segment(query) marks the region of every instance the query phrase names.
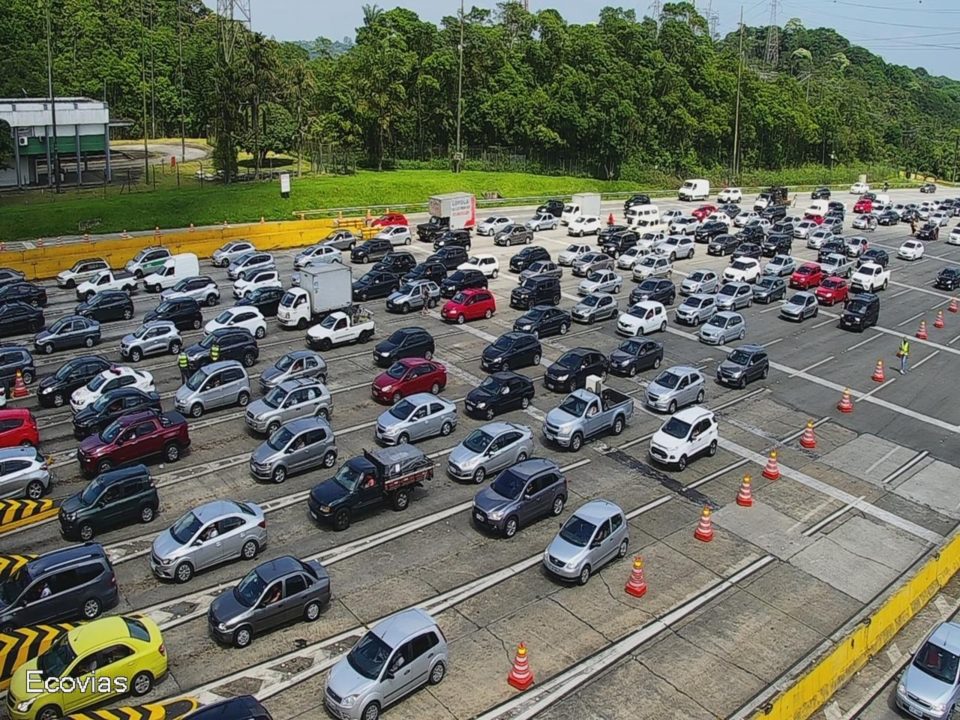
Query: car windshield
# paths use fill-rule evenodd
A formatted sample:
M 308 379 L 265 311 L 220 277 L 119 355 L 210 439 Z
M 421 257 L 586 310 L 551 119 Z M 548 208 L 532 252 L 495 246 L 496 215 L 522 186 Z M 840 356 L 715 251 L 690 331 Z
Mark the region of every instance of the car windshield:
M 796 305 L 804 305 L 806 302 L 807 296 L 801 294 L 797 294 L 792 296 L 788 302 L 789 304 Z
M 745 261 L 738 260 L 733 263 L 732 266 L 734 269 L 741 270 L 745 270 L 753 267 L 753 264 Z
M 458 292 L 451 300 L 452 303 L 461 305 L 465 304 L 468 298 L 466 294 Z
M 917 653 L 912 663 L 914 667 L 944 683 L 952 685 L 956 681 L 958 668 L 960 664 L 960 657 L 935 644 L 931 641 L 927 641 Z
M 402 420 L 406 420 L 416 410 L 417 406 L 407 400 L 402 400 L 388 410 L 388 412 L 392 417 Z
M 217 335 L 212 333 L 207 335 L 200 341 L 199 346 L 205 349 L 210 349 L 219 339 Z
M 332 329 L 336 324 L 340 317 L 334 314 L 326 316 L 320 324 L 321 327 L 325 329 Z
M 593 307 L 597 305 L 601 299 L 601 296 L 597 295 L 590 295 L 585 298 L 581 302 L 582 305 L 589 307 Z
M 566 248 L 566 252 L 577 253 L 580 251 L 581 246 L 577 245 L 573 244 L 575 245 L 570 245 Z
M 703 281 L 706 277 L 706 273 L 698 271 L 692 274 L 689 278 L 690 280 L 695 282 L 699 282 Z
M 594 272 L 589 273 L 587 279 L 592 282 L 599 282 L 605 277 L 599 272 L 594 271 Z
M 118 420 L 109 425 L 100 433 L 99 437 L 103 443 L 112 443 L 120 433 L 122 426 Z
M 657 385 L 670 389 L 676 388 L 680 381 L 680 377 L 670 371 L 666 371 L 660 374 L 654 381 Z
M 487 377 L 479 386 L 479 388 L 492 395 L 497 395 L 500 391 L 502 385 L 500 381 L 492 377 Z
M 641 260 L 641 265 L 645 267 L 652 267 L 656 265 L 656 259 L 651 257 L 646 257 Z
M 510 499 L 516 499 L 522 491 L 526 483 L 525 479 L 517 475 L 511 468 L 500 473 L 492 484 L 492 488 L 495 492 L 503 497 Z
M 579 417 L 582 416 L 588 404 L 586 401 L 574 395 L 570 395 L 560 404 L 559 409 L 575 417 Z
M 269 447 L 275 451 L 280 451 L 287 447 L 294 435 L 286 426 L 282 426 L 270 436 L 267 442 L 268 447 Z
M 643 292 L 653 292 L 657 290 L 658 285 L 656 281 L 647 280 L 641 283 L 637 288 L 638 291 Z
M 514 345 L 515 339 L 511 337 L 505 336 L 500 336 L 493 344 L 493 348 L 498 350 L 505 351 L 510 349 Z
M 643 344 L 640 340 L 628 340 L 620 344 L 618 349 L 629 354 L 634 355 L 638 354 L 641 351 Z
M 281 387 L 276 387 L 267 394 L 263 399 L 264 404 L 271 408 L 280 408 L 289 393 Z
M 491 435 L 481 429 L 477 429 L 472 432 L 462 443 L 465 448 L 477 454 L 484 452 L 490 444 L 493 439 Z
M 560 537 L 567 542 L 578 547 L 585 547 L 593 536 L 596 529 L 595 525 L 583 519 L 576 515 L 574 515 L 564 524 L 560 531 Z
M 812 274 L 816 271 L 816 268 L 809 266 L 801 266 L 796 272 L 801 275 Z
M 853 300 L 847 304 L 846 311 L 855 315 L 864 315 L 869 304 L 861 300 Z
M 830 289 L 842 288 L 844 284 L 842 280 L 835 280 L 829 279 L 822 282 L 822 287 Z
M 736 294 L 737 290 L 738 290 L 738 286 L 732 285 L 724 285 L 719 292 L 720 295 L 730 296 Z
M 745 366 L 749 363 L 750 355 L 742 350 L 735 350 L 728 356 L 728 360 L 733 363 L 738 365 Z
M 758 281 L 757 285 L 761 287 L 767 288 L 771 288 L 777 284 L 777 280 L 775 278 L 771 278 L 767 277 L 762 279 Z
M 710 319 L 707 324 L 708 325 L 716 327 L 726 327 L 728 319 L 719 315 L 716 315 Z
M 192 282 L 192 278 L 187 278 L 177 282 L 171 289 L 174 291 L 179 292 L 188 290 L 191 282 Z
M 215 322 L 222 324 L 228 324 L 233 317 L 233 312 L 230 310 L 225 310 L 215 317 Z
M 239 603 L 245 607 L 253 607 L 264 591 L 266 584 L 255 569 L 249 573 L 233 590 L 234 597 Z
M 282 372 L 286 372 L 293 364 L 295 361 L 295 357 L 291 354 L 286 354 L 279 359 L 275 364 L 275 367 Z
M 560 357 L 556 363 L 567 369 L 574 369 L 580 366 L 582 358 L 577 354 L 569 353 Z
M 347 655 L 347 660 L 352 669 L 367 679 L 378 679 L 391 653 L 391 648 L 372 632 L 368 632 Z
M 111 401 L 110 393 L 102 395 L 92 404 L 93 409 L 99 412 L 103 411 Z
M 187 543 L 195 536 L 202 526 L 200 520 L 193 512 L 189 512 L 184 515 L 171 527 L 169 532 L 174 539 L 182 545 Z
M 534 308 L 526 313 L 526 314 L 522 319 L 533 321 L 535 322 L 540 320 L 544 315 L 545 310 Z
M 363 473 L 353 468 L 348 463 L 341 466 L 333 478 L 336 483 L 349 492 L 353 492 L 362 479 Z
M 649 307 L 639 306 L 635 306 L 630 309 L 628 314 L 634 317 L 640 318 L 644 318 L 649 311 Z
M 666 434 L 672 437 L 680 439 L 685 439 L 688 435 L 691 428 L 690 424 L 675 417 L 671 417 L 660 430 Z
M 38 658 L 37 666 L 43 676 L 49 678 L 59 677 L 76 658 L 76 654 L 69 643 L 68 634 L 64 633 L 56 639 L 51 647 Z

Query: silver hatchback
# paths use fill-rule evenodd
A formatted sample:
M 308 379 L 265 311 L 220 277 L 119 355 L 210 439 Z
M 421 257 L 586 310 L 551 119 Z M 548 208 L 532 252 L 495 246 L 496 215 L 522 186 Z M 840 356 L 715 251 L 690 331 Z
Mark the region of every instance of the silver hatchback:
M 675 413 L 677 409 L 695 403 L 702 403 L 705 393 L 705 376 L 695 368 L 687 366 L 674 366 L 660 373 L 645 390 L 645 401 L 647 406 L 662 412 Z
M 447 436 L 456 428 L 458 418 L 456 405 L 448 400 L 429 393 L 416 393 L 399 401 L 388 410 L 381 414 L 377 421 L 375 433 L 377 440 L 386 445 L 394 445 L 417 441 L 438 435 Z
M 729 341 L 742 340 L 745 335 L 746 324 L 742 315 L 734 312 L 724 311 L 716 314 L 705 324 L 700 329 L 699 338 L 702 343 L 722 345 Z
M 249 241 L 245 240 L 229 241 L 216 250 L 214 252 L 211 259 L 214 266 L 221 267 L 228 267 L 232 261 L 244 254 L 255 252 L 257 248 Z
M 227 562 L 239 559 L 252 560 L 267 544 L 266 520 L 262 509 L 254 503 L 225 500 L 215 500 L 193 509 L 182 516 L 168 529 L 160 533 L 153 542 L 150 558 L 151 569 L 158 577 L 184 583 L 190 581 L 196 572 Z
M 575 580 L 581 585 L 585 585 L 593 573 L 612 560 L 626 556 L 629 543 L 629 530 L 626 518 L 621 508 L 610 501 L 601 499 L 591 501 L 580 507 L 562 526 L 559 532 L 545 550 L 542 561 L 544 567 L 550 574 L 565 580 Z
M 695 326 L 698 326 L 712 317 L 717 311 L 717 305 L 716 298 L 712 295 L 696 294 L 686 298 L 675 310 L 675 320 L 679 323 Z
M 715 301 L 718 309 L 723 310 L 737 310 L 744 307 L 751 307 L 753 302 L 753 293 L 752 288 L 749 284 L 742 282 L 727 282 L 720 289 L 716 295 Z
M 135 332 L 123 336 L 120 343 L 120 354 L 124 359 L 128 359 L 133 362 L 139 362 L 143 357 L 160 354 L 166 354 L 177 355 L 184 346 L 180 332 L 172 321 L 151 321 L 141 325 Z
M 249 378 L 243 365 L 237 361 L 230 360 L 212 363 L 198 369 L 175 393 L 175 408 L 182 414 L 197 418 L 201 417 L 206 411 L 224 407 L 235 406 L 246 407 L 250 400 L 251 392 Z
M 50 487 L 50 476 L 47 463 L 35 447 L 24 446 L 0 449 L 0 499 L 13 498 L 26 498 L 30 500 L 40 500 Z
M 249 276 L 253 271 L 260 270 L 276 269 L 275 261 L 272 255 L 268 253 L 256 252 L 249 252 L 232 259 L 228 267 L 228 279 L 236 281 L 244 272 Z
M 686 278 L 681 282 L 680 295 L 707 294 L 715 293 L 719 286 L 719 276 L 715 271 L 707 269 L 699 269 L 694 271 Z
M 386 310 L 391 311 L 397 311 L 405 313 L 415 309 L 422 309 L 424 302 L 422 287 L 427 287 L 427 306 L 433 309 L 438 303 L 442 294 L 437 283 L 431 280 L 414 280 L 403 284 L 395 291 L 389 295 L 386 301 Z
M 295 350 L 284 355 L 276 361 L 273 365 L 262 372 L 260 376 L 259 386 L 262 394 L 267 394 L 270 390 L 288 380 L 303 378 L 310 378 L 322 383 L 326 383 L 327 377 L 327 364 L 321 355 L 311 350 Z
M 308 378 L 302 378 L 283 382 L 271 390 L 266 396 L 251 403 L 245 416 L 245 420 L 249 428 L 258 433 L 272 435 L 282 424 L 301 417 L 313 416 L 329 419 L 333 407 L 332 396 L 324 384 Z
M 332 468 L 336 463 L 338 453 L 334 432 L 327 421 L 321 418 L 312 417 L 294 420 L 282 426 L 251 454 L 249 464 L 250 473 L 255 479 L 283 483 L 289 474 L 301 473 L 318 467 Z
M 456 480 L 470 480 L 477 484 L 483 483 L 487 476 L 522 462 L 532 455 L 534 450 L 533 435 L 529 427 L 509 422 L 491 422 L 473 431 L 457 446 L 453 449 L 448 457 L 447 473 Z

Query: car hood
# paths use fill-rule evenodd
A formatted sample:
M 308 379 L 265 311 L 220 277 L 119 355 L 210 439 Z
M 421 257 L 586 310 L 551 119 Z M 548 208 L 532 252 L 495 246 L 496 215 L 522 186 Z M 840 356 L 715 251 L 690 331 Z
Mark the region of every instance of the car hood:
M 729 360 L 725 359 L 719 364 L 718 369 L 725 374 L 733 375 L 737 375 L 745 370 L 744 366 L 740 365 Z
M 549 411 L 547 414 L 544 423 L 555 426 L 562 426 L 577 421 L 579 418 L 558 407 Z
M 35 337 L 35 342 L 39 343 L 43 341 L 51 339 L 57 337 L 45 329 L 38 332 Z
M 339 484 L 334 479 L 329 479 L 312 488 L 311 493 L 311 497 L 318 505 L 329 505 L 347 496 L 348 492 Z
M 352 667 L 345 656 L 330 671 L 327 681 L 327 687 L 343 699 L 352 695 L 362 695 L 376 682 L 357 673 Z
M 622 350 L 617 349 L 612 352 L 610 356 L 611 365 L 615 365 L 634 360 L 635 356 Z
M 272 408 L 265 403 L 263 399 L 259 399 L 250 403 L 247 409 L 247 414 L 253 417 L 258 417 L 263 414 L 270 412 L 276 412 L 276 409 Z
M 100 439 L 98 434 L 94 434 L 81 441 L 78 449 L 81 454 L 90 455 L 95 455 L 106 446 L 104 444 Z
M 581 291 L 592 292 L 596 290 L 600 286 L 599 282 L 584 280 L 579 284 L 579 288 Z
M 455 465 L 463 469 L 468 469 L 478 465 L 483 456 L 471 450 L 460 444 L 451 451 L 448 457 L 449 463 Z M 484 393 L 482 398 L 489 399 L 489 396 Z
M 590 314 L 596 311 L 596 306 L 589 306 L 583 303 L 578 303 L 574 305 L 571 311 L 574 314 Z
M 717 307 L 725 307 L 730 306 L 734 303 L 736 298 L 733 296 L 716 294 L 715 303 Z
M 272 386 L 280 383 L 285 376 L 285 372 L 280 370 L 273 365 L 262 372 L 260 378 L 261 383 Z
M 651 440 L 652 444 L 669 451 L 678 449 L 684 445 L 686 441 L 669 435 L 661 430 L 656 431 Z
M 726 332 L 726 328 L 707 323 L 701 326 L 700 331 L 701 335 L 708 336 L 722 335 Z
M 207 356 L 210 353 L 198 343 L 195 343 L 185 348 L 183 352 L 191 359 Z
M 157 557 L 166 558 L 173 556 L 179 553 L 183 547 L 173 536 L 168 528 L 157 535 L 152 545 L 152 551 Z
M 496 396 L 484 389 L 479 388 L 475 388 L 470 391 L 466 397 L 466 400 L 473 403 L 491 403 L 495 398 Z
M 485 348 L 482 353 L 482 359 L 489 361 L 500 359 L 511 354 L 509 350 L 505 351 L 494 347 L 491 345 Z
M 558 533 L 548 546 L 546 552 L 551 556 L 566 563 L 576 560 L 587 549 L 584 547 L 579 547 L 564 540 Z
M 88 406 L 74 415 L 73 420 L 74 425 L 78 427 L 87 427 L 97 422 L 100 418 L 100 415 L 92 406 Z
M 213 620 L 218 623 L 227 623 L 252 609 L 240 603 L 236 598 L 234 592 L 234 588 L 229 588 L 216 597 L 211 604 L 210 609 L 210 615 Z
M 480 490 L 475 496 L 474 503 L 476 507 L 488 513 L 507 506 L 515 502 L 501 495 L 494 490 L 492 484 Z
M 80 492 L 65 499 L 60 505 L 60 509 L 64 514 L 68 514 L 76 512 L 87 506 L 85 506 L 80 499 Z
M 383 372 L 375 377 L 372 383 L 373 386 L 381 389 L 388 386 L 394 386 L 402 384 L 403 380 L 390 377 L 387 373 Z
M 76 403 L 83 405 L 89 404 L 96 395 L 85 386 L 81 386 L 74 391 L 71 396 L 71 401 L 76 401 Z
M 900 681 L 910 693 L 930 704 L 948 704 L 952 686 L 935 678 L 916 667 L 911 663 L 907 668 Z
M 517 286 L 512 290 L 512 294 L 519 296 L 531 295 L 533 291 L 529 288 L 521 286 Z
M 374 349 L 378 354 L 387 353 L 392 353 L 396 351 L 397 347 L 394 343 L 388 340 L 384 340 L 377 344 Z
M 377 425 L 385 430 L 396 428 L 406 427 L 416 423 L 408 420 L 395 417 L 387 410 L 380 414 L 380 415 L 377 419 Z
M 789 301 L 785 301 L 781 307 L 781 311 L 797 313 L 801 312 L 804 306 L 800 304 L 796 304 Z
M 283 453 L 274 449 L 264 442 L 255 449 L 251 454 L 251 462 L 252 462 L 264 465 L 270 464 L 274 461 L 280 458 Z
M 682 288 L 688 290 L 696 290 L 701 288 L 704 286 L 704 282 L 700 280 L 694 280 L 688 278 L 683 281 L 681 285 Z
M 402 293 L 398 291 L 395 291 L 388 296 L 387 301 L 395 304 L 403 302 L 412 299 L 412 294 Z

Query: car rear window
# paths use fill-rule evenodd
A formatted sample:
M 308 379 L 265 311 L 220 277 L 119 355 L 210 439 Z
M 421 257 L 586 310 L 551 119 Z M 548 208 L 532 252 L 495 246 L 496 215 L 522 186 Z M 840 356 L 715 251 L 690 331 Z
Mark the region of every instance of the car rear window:
M 254 511 L 248 504 L 242 502 L 235 502 L 236 506 L 245 514 L 252 516 L 256 515 Z
M 150 634 L 145 625 L 137 619 L 124 617 L 123 620 L 131 637 L 142 641 L 147 642 L 150 640 Z

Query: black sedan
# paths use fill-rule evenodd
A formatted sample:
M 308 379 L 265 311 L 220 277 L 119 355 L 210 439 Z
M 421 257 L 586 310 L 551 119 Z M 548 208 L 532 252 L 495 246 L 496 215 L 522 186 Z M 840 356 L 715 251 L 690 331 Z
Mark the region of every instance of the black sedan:
M 404 251 L 401 252 L 391 252 L 371 268 L 371 272 L 387 272 L 400 276 L 416 267 L 417 262 L 412 253 Z
M 789 254 L 792 249 L 792 236 L 787 234 L 771 233 L 768 237 L 763 240 L 761 247 L 764 256 L 772 257 L 778 254 Z
M 934 287 L 949 291 L 956 290 L 960 285 L 960 267 L 952 266 L 941 269 L 937 276 L 934 283 Z
M 272 287 L 262 287 L 256 289 L 249 293 L 242 299 L 235 304 L 238 306 L 252 306 L 257 308 L 264 317 L 276 317 L 279 305 L 285 293 L 282 288 Z
M 440 288 L 441 296 L 445 298 L 451 298 L 458 292 L 465 289 L 476 288 L 488 288 L 488 281 L 485 275 L 480 270 L 470 269 L 463 270 L 457 270 L 449 276 L 441 283 Z
M 0 305 L 0 337 L 7 337 L 19 334 L 38 331 L 45 324 L 44 311 L 22 302 L 11 302 Z
M 882 267 L 886 268 L 889 262 L 889 254 L 884 250 L 876 248 L 872 248 L 864 252 L 858 259 L 858 267 L 866 263 L 871 263 L 879 265 Z
M 843 241 L 837 240 L 832 240 L 823 244 L 818 251 L 817 261 L 822 262 L 832 254 L 837 254 L 846 257 L 847 253 L 846 245 Z
M 430 263 L 435 262 L 442 264 L 447 271 L 454 270 L 462 264 L 466 263 L 470 259 L 467 251 L 464 247 L 451 245 L 442 247 L 433 254 L 428 257 L 426 262 Z
M 47 303 L 47 294 L 45 289 L 28 282 L 14 282 L 0 287 L 0 304 L 11 302 L 22 302 L 37 307 L 46 307 Z
M 40 381 L 38 387 L 38 399 L 41 407 L 60 407 L 69 402 L 72 393 L 98 375 L 111 367 L 111 363 L 101 356 L 88 355 L 74 358 L 61 365 L 55 374 L 43 377 Z
M 831 192 L 829 188 L 825 187 L 819 187 L 811 192 L 811 199 L 815 200 L 824 199 L 829 199 L 831 196 Z
M 702 243 L 708 243 L 714 238 L 722 235 L 728 232 L 728 227 L 725 223 L 718 221 L 709 221 L 704 223 L 695 231 L 694 236 L 695 242 Z
M 659 302 L 666 306 L 672 305 L 675 301 L 676 297 L 676 288 L 671 280 L 660 278 L 648 278 L 635 287 L 631 292 L 629 299 L 631 305 L 644 300 L 651 300 Z
M 522 367 L 539 365 L 542 355 L 542 348 L 538 338 L 529 333 L 521 332 L 508 332 L 498 338 L 484 349 L 481 356 L 481 368 L 486 371 L 493 372 L 512 370 Z
M 132 319 L 134 312 L 134 304 L 128 294 L 119 290 L 110 290 L 93 295 L 87 301 L 76 304 L 75 313 L 81 316 L 94 319 L 100 322 Z
M 750 243 L 741 243 L 737 249 L 733 253 L 731 257 L 731 263 L 740 258 L 751 258 L 758 259 L 762 257 L 763 253 L 761 245 L 752 242 Z
M 734 235 L 726 234 L 721 234 L 710 241 L 706 252 L 710 255 L 717 255 L 722 256 L 733 253 L 740 246 L 740 239 Z
M 624 202 L 624 212 L 635 206 L 651 204 L 651 199 L 649 195 L 645 194 L 634 194 Z
M 550 199 L 537 208 L 536 214 L 550 214 L 557 218 L 561 217 L 563 211 L 564 205 L 563 201 L 556 199 Z
M 935 223 L 930 223 L 928 222 L 916 232 L 916 239 L 923 241 L 935 241 L 939 239 L 939 226 Z
M 761 243 L 765 236 L 765 233 L 762 227 L 758 225 L 748 225 L 741 230 L 737 237 L 742 241 L 740 242 Z
M 892 209 L 890 210 L 885 210 L 877 216 L 877 221 L 878 225 L 889 226 L 897 225 L 900 221 L 900 217 L 899 213 Z
M 151 409 L 162 411 L 160 396 L 157 392 L 144 392 L 140 389 L 129 387 L 125 387 L 109 391 L 101 396 L 93 403 L 73 416 L 74 434 L 77 439 L 81 440 L 95 433 L 101 432 L 112 422 L 123 415 L 144 410 Z
M 641 337 L 629 339 L 621 343 L 608 357 L 610 373 L 633 377 L 639 372 L 646 370 L 659 368 L 663 359 L 664 348 L 660 342 Z
M 569 312 L 557 307 L 546 305 L 537 305 L 518 318 L 513 325 L 513 331 L 529 333 L 538 338 L 556 335 L 566 335 L 572 323 L 572 318 Z
M 385 298 L 398 289 L 401 283 L 398 275 L 388 272 L 371 270 L 353 282 L 353 299 L 364 301 L 370 299 Z
M 439 286 L 447 276 L 447 268 L 442 262 L 428 260 L 418 264 L 413 270 L 403 276 L 404 283 L 416 280 L 431 280 Z
M 465 399 L 465 410 L 468 415 L 491 420 L 497 415 L 514 410 L 527 408 L 535 395 L 535 387 L 533 381 L 527 376 L 512 372 L 498 372 L 487 377 L 480 385 L 469 392 Z

